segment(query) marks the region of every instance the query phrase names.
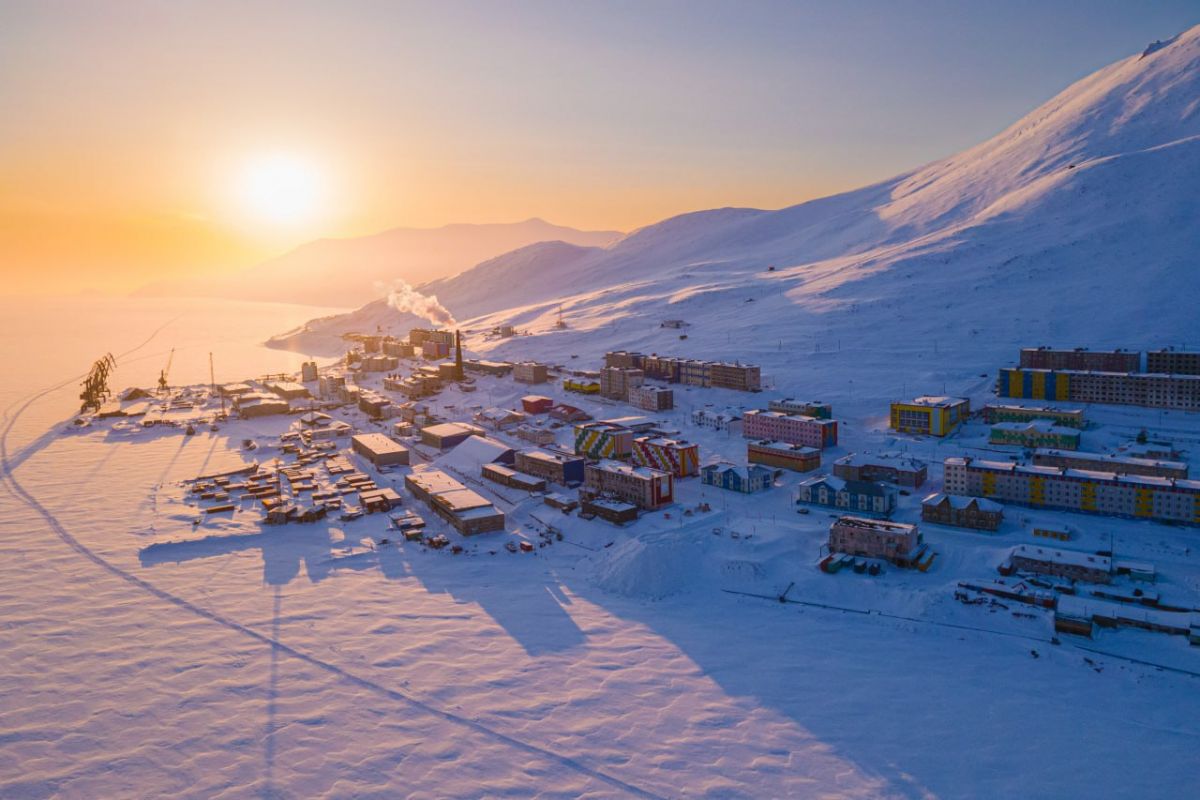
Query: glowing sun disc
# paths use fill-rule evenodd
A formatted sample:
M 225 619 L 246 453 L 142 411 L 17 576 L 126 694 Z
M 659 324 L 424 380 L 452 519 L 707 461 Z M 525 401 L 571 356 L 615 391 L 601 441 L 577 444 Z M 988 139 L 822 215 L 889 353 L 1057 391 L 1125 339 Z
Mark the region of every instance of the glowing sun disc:
M 313 164 L 297 157 L 285 155 L 272 155 L 254 159 L 246 165 L 239 181 L 239 195 L 244 211 L 260 220 L 276 224 L 292 224 L 310 220 L 320 212 L 324 194 L 323 177 Z

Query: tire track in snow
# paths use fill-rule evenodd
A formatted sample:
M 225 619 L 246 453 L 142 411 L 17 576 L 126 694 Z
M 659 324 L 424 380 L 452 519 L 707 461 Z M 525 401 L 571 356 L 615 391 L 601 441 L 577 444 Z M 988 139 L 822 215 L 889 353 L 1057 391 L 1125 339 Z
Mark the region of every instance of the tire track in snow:
M 164 590 L 108 561 L 74 537 L 45 506 L 17 480 L 9 466 L 8 436 L 23 412 L 36 400 L 77 380 L 77 376 L 31 396 L 10 416 L 0 437 L 0 475 L 11 493 L 38 514 L 63 542 L 79 555 L 120 579 L 156 598 L 270 647 L 274 650 L 328 673 L 345 682 L 410 707 L 447 722 L 455 724 L 533 756 L 559 765 L 637 797 L 661 800 L 660 796 L 592 768 L 575 759 L 523 741 L 488 727 L 481 723 L 436 707 L 414 697 L 348 671 L 332 663 L 324 661 L 224 616 Z M 135 349 L 139 349 L 153 339 L 158 331 Z

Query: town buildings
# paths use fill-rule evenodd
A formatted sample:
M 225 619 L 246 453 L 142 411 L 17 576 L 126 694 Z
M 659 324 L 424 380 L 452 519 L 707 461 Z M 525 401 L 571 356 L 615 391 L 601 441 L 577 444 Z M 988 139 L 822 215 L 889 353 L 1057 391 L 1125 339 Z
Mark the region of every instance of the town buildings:
M 890 485 L 865 481 L 847 481 L 833 476 L 819 475 L 802 480 L 798 486 L 796 498 L 796 503 L 813 504 L 861 513 L 887 515 L 895 510 L 897 502 L 897 490 Z
M 484 436 L 485 432 L 482 428 L 468 423 L 441 423 L 422 428 L 420 432 L 420 439 L 422 444 L 442 450 L 454 447 L 473 435 Z
M 429 505 L 434 512 L 452 525 L 463 536 L 504 529 L 504 515 L 487 499 L 464 486 L 448 474 L 440 470 L 422 464 L 416 466 L 405 478 L 405 486 L 416 497 Z
M 747 442 L 747 459 L 750 463 L 799 472 L 806 472 L 818 469 L 821 465 L 821 450 L 817 448 L 766 439 Z
M 756 409 L 745 412 L 743 418 L 742 435 L 747 438 L 760 440 L 765 439 L 803 445 L 820 449 L 837 445 L 837 420 L 823 419 L 774 411 Z
M 852 453 L 835 460 L 833 467 L 833 475 L 848 481 L 883 481 L 909 488 L 918 488 L 926 481 L 928 468 L 925 462 L 900 454 L 888 454 Z
M 1080 430 L 1055 425 L 1046 419 L 1023 422 L 1001 422 L 992 426 L 989 436 L 990 444 L 1011 445 L 1026 448 L 1037 448 L 1048 447 L 1063 450 L 1073 450 L 1078 449 L 1081 437 Z
M 528 414 L 537 414 L 548 413 L 554 405 L 554 401 L 551 398 L 539 395 L 525 395 L 521 400 L 523 411 Z
M 541 478 L 552 483 L 568 486 L 580 485 L 585 479 L 585 458 L 557 451 L 540 449 L 529 449 L 516 452 L 514 466 L 518 471 Z
M 1061 468 L 1050 466 L 1024 465 L 1006 461 L 992 461 L 952 456 L 944 461 L 944 483 L 946 492 L 979 496 L 1020 505 L 1200 525 L 1200 481 Z
M 1000 397 L 1063 400 L 1073 402 L 1126 405 L 1194 411 L 1200 410 L 1200 375 L 1180 375 L 1130 372 L 1103 372 L 1004 368 L 1000 370 L 997 390 Z
M 698 409 L 692 412 L 691 421 L 695 426 L 710 428 L 717 431 L 740 431 L 742 424 L 742 412 L 737 409 L 728 409 L 720 412 L 707 409 Z
M 307 361 L 302 363 L 301 368 L 301 381 L 305 383 L 316 381 L 318 380 L 318 368 L 315 361 Z
M 854 556 L 883 559 L 900 566 L 911 566 L 917 563 L 924 551 L 923 538 L 916 525 L 850 516 L 841 516 L 831 524 L 829 535 L 828 546 L 831 553 L 845 553 Z
M 311 396 L 308 389 L 303 384 L 289 381 L 271 381 L 265 384 L 268 391 L 283 399 L 288 400 L 307 398 Z
M 683 359 L 657 355 L 647 356 L 640 353 L 624 351 L 612 351 L 605 354 L 605 368 L 634 369 L 641 370 L 646 378 L 701 387 L 724 388 L 742 391 L 761 391 L 761 371 L 759 366 L 738 363 L 714 362 L 695 359 Z
M 752 391 L 756 392 L 761 390 L 761 371 L 759 366 L 734 363 L 715 362 L 710 366 L 711 384 L 712 388 L 725 388 L 740 391 Z
M 1053 449 L 1037 449 L 1033 456 L 1033 465 L 1058 467 L 1066 469 L 1088 470 L 1130 475 L 1139 475 L 1183 479 L 1188 479 L 1188 464 L 1183 462 L 1134 457 L 1121 455 L 1079 452 L 1065 452 Z
M 513 370 L 513 365 L 505 362 L 500 362 L 485 360 L 466 360 L 464 363 L 464 369 L 469 372 L 484 374 L 500 377 L 510 374 Z
M 619 526 L 637 519 L 639 514 L 639 508 L 634 504 L 606 497 L 594 497 L 584 499 L 580 507 L 581 516 L 585 518 L 598 517 Z
M 982 498 L 940 493 L 928 495 L 922 502 L 922 520 L 945 525 L 989 531 L 997 531 L 1003 519 L 1003 506 L 995 501 Z
M 969 400 L 963 398 L 939 396 L 920 396 L 908 402 L 892 402 L 890 409 L 890 428 L 900 432 L 944 436 L 952 432 L 969 417 L 970 409 Z
M 1004 422 L 1028 422 L 1036 420 L 1047 420 L 1057 425 L 1082 429 L 1086 426 L 1083 409 L 1061 409 L 1046 407 L 1035 407 L 988 404 L 982 410 L 984 421 L 989 424 Z
M 623 401 L 627 399 L 630 388 L 641 386 L 644 376 L 642 370 L 634 368 L 606 367 L 600 371 L 600 393 L 603 397 Z
M 643 385 L 628 388 L 627 399 L 630 404 L 643 410 L 656 411 L 668 410 L 674 408 L 674 396 L 672 390 L 655 386 Z
M 515 381 L 528 384 L 538 384 L 548 382 L 548 368 L 546 365 L 534 362 L 522 362 L 514 365 L 512 374 Z
M 726 462 L 720 462 L 707 465 L 700 470 L 701 482 L 706 485 L 716 486 L 723 489 L 745 493 L 751 493 L 770 489 L 773 482 L 773 471 L 765 467 L 757 465 L 742 466 Z
M 633 439 L 632 456 L 634 463 L 668 472 L 678 478 L 696 475 L 699 470 L 699 444 L 651 436 L 640 436 Z
M 1097 554 L 1036 544 L 1020 544 L 1015 546 L 1009 558 L 1012 568 L 1016 570 L 1064 578 L 1077 581 L 1096 583 L 1107 583 L 1111 581 L 1112 565 L 1110 557 Z
M 826 419 L 832 419 L 832 408 L 831 404 L 815 401 L 803 401 L 792 398 L 772 400 L 768 401 L 768 410 Z
M 537 427 L 530 425 L 518 425 L 515 430 L 515 434 L 518 438 L 536 445 L 545 445 L 555 442 L 556 436 L 552 430 Z
M 563 380 L 563 390 L 570 392 L 588 395 L 595 395 L 601 393 L 601 385 L 600 381 L 587 378 L 568 378 Z
M 575 437 L 574 450 L 576 454 L 595 459 L 605 458 L 626 459 L 632 454 L 633 440 L 633 431 L 625 427 L 605 422 L 587 422 L 575 426 L 574 433 Z
M 1092 351 L 1085 348 L 1077 348 L 1068 350 L 1040 347 L 1021 349 L 1019 363 L 1021 368 L 1030 369 L 1058 370 L 1087 370 L 1118 372 L 1135 372 L 1140 370 L 1140 354 L 1119 349 L 1110 351 Z
M 588 499 L 599 497 L 608 497 L 632 504 L 643 510 L 656 510 L 673 502 L 673 479 L 670 473 L 647 467 L 606 460 L 595 464 L 588 464 L 585 471 L 585 479 L 581 497 Z
M 409 464 L 409 452 L 407 448 L 381 433 L 365 433 L 351 436 L 351 447 L 353 451 L 367 459 L 377 467 Z
M 546 490 L 546 483 L 544 479 L 529 475 L 502 464 L 496 463 L 482 464 L 481 475 L 487 479 L 510 488 L 531 492 L 539 492 Z
M 551 408 L 549 415 L 552 419 L 568 422 L 584 422 L 592 419 L 591 415 L 577 407 L 562 403 L 560 403 Z
M 1146 352 L 1146 372 L 1151 373 L 1191 375 L 1200 375 L 1200 351 L 1181 351 L 1170 348 L 1155 351 Z

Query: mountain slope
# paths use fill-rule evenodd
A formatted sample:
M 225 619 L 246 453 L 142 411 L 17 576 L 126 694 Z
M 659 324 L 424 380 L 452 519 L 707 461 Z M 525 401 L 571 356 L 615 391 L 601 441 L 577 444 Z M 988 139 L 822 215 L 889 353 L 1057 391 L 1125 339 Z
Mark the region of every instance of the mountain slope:
M 145 296 L 185 295 L 229 297 L 239 299 L 353 307 L 379 296 L 393 280 L 401 279 L 413 285 L 453 275 L 484 260 L 536 242 L 561 241 L 583 246 L 606 246 L 622 235 L 613 231 L 585 231 L 554 225 L 536 218 L 513 224 L 456 224 L 430 229 L 398 228 L 363 237 L 316 240 L 237 275 L 218 280 L 200 280 L 155 284 L 136 293 Z
M 474 345 L 500 356 L 591 359 L 612 346 L 687 355 L 757 360 L 784 381 L 816 388 L 846 379 L 844 370 L 824 375 L 807 370 L 843 344 L 866 364 L 883 352 L 880 377 L 976 373 L 1012 359 L 1015 345 L 1045 343 L 1144 347 L 1200 341 L 1193 300 L 1200 292 L 1195 255 L 1200 233 L 1200 36 L 1199 26 L 1141 55 L 1133 55 L 1082 79 L 987 142 L 888 181 L 778 211 L 724 209 L 677 217 L 636 232 L 600 251 L 517 251 L 428 286 L 455 315 L 476 327 L 515 321 L 536 336 Z M 691 321 L 686 344 L 657 324 L 665 317 Z M 906 383 L 873 387 L 882 396 L 901 393 Z M 569 330 L 554 328 L 560 304 Z

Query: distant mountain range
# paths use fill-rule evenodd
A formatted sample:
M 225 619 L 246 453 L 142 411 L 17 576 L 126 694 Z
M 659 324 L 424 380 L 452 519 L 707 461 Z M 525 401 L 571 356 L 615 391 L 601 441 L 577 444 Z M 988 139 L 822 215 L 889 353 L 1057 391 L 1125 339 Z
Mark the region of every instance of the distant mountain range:
M 152 284 L 134 293 L 141 296 L 207 296 L 329 306 L 356 307 L 387 292 L 387 286 L 397 278 L 414 285 L 454 275 L 492 257 L 538 242 L 562 242 L 583 246 L 607 246 L 623 235 L 616 231 L 584 231 L 552 224 L 536 218 L 512 224 L 454 224 L 436 228 L 397 228 L 367 236 L 313 241 L 243 272 L 218 279 L 192 279 Z
M 874 185 L 776 211 L 728 208 L 683 215 L 646 227 L 606 246 L 538 242 L 488 260 L 471 269 L 424 285 L 469 329 L 512 323 L 533 336 L 470 343 L 499 357 L 585 358 L 611 347 L 680 351 L 685 355 L 753 359 L 782 372 L 804 369 L 804 357 L 842 341 L 871 341 L 917 360 L 958 347 L 968 362 L 993 363 L 1017 343 L 1144 347 L 1200 341 L 1200 88 L 1200 30 L 1199 26 L 1081 79 L 995 137 L 966 151 Z M 675 317 L 691 322 L 686 345 L 658 322 Z M 324 323 L 331 329 L 353 329 L 358 322 L 352 314 Z M 561 307 L 567 330 L 554 327 Z

